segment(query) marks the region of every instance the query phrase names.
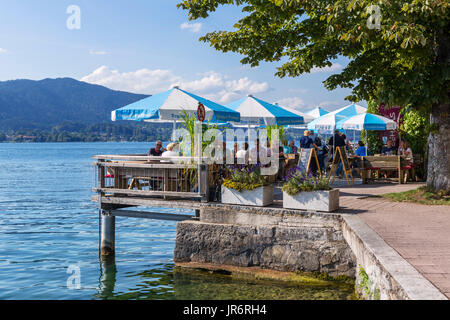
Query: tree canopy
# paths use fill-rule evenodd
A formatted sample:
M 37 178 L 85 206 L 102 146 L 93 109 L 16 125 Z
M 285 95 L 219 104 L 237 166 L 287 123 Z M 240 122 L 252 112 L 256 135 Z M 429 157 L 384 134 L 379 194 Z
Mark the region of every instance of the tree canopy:
M 244 55 L 241 63 L 256 66 L 262 61 L 282 63 L 277 69 L 276 75 L 280 77 L 289 76 L 293 77 L 310 72 L 312 68 L 331 66 L 334 60 L 341 56 L 346 57 L 350 60 L 348 64 L 340 73 L 330 76 L 324 83 L 329 90 L 339 87 L 352 88 L 352 94 L 347 98 L 352 101 L 375 99 L 391 105 L 397 104 L 428 108 L 433 104 L 448 101 L 448 87 L 450 75 L 449 51 L 450 9 L 449 2 L 444 0 L 374 1 L 358 0 L 185 0 L 177 6 L 189 11 L 190 20 L 206 17 L 221 5 L 239 5 L 247 15 L 235 23 L 233 31 L 214 31 L 203 36 L 201 40 L 207 42 L 216 49 L 225 52 L 232 51 Z

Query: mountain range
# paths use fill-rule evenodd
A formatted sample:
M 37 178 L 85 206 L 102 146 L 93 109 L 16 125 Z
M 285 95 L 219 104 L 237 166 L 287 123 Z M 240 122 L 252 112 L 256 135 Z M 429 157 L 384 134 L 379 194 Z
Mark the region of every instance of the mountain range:
M 0 82 L 0 132 L 37 129 L 46 131 L 64 123 L 74 123 L 85 126 L 100 123 L 110 122 L 111 111 L 149 96 L 112 90 L 105 87 L 75 80 L 71 78 L 56 78 L 58 79 L 28 80 L 13 80 Z

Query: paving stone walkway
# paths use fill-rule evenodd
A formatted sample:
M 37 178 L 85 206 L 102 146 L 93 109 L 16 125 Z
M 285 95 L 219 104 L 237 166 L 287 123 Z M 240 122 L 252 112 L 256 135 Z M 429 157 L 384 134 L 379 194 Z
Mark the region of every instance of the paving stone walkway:
M 357 185 L 350 187 L 339 185 L 341 192 L 340 203 L 341 207 L 340 212 L 357 214 L 367 225 L 383 238 L 385 242 L 395 250 L 450 299 L 450 206 L 429 206 L 411 203 L 393 202 L 378 198 L 367 198 L 368 196 L 394 192 L 401 192 L 418 188 L 421 184 L 407 184 L 399 185 L 394 183 Z

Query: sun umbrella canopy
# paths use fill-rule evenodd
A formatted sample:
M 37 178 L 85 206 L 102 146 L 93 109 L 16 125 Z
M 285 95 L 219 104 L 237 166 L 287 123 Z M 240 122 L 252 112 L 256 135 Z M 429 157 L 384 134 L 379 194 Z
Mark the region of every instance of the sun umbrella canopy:
M 329 113 L 330 112 L 320 107 L 316 107 L 316 108 L 306 113 L 314 119 L 318 118 Z
M 240 113 L 241 121 L 248 124 L 285 125 L 303 124 L 305 119 L 301 116 L 286 110 L 280 106 L 274 105 L 249 95 L 249 96 L 234 102 L 226 106 Z
M 335 130 L 338 122 L 343 120 L 346 119 L 346 116 L 340 115 L 333 113 L 332 115 L 331 113 L 323 116 L 314 120 L 308 124 L 307 128 L 310 130 L 314 130 L 325 133 L 326 132 L 331 132 Z
M 351 104 L 347 106 L 334 111 L 329 113 L 334 113 L 348 117 L 367 112 L 367 108 L 361 106 L 356 104 Z
M 364 113 L 368 110 L 360 105 L 352 104 L 334 111 L 324 115 L 312 121 L 308 125 L 308 130 L 316 130 L 324 132 L 331 132 L 337 128 L 337 123 L 349 117 Z
M 304 121 L 305 124 L 310 122 L 314 120 L 315 119 L 314 117 L 310 115 L 294 109 L 286 107 L 282 107 L 286 110 L 293 113 L 303 117 Z
M 177 86 L 165 92 L 151 96 L 121 108 L 113 111 L 111 116 L 113 121 L 120 120 L 133 120 L 137 121 L 150 120 L 164 120 L 175 121 L 180 120 L 184 110 L 185 111 L 192 114 L 196 117 L 197 109 L 200 103 L 204 105 L 206 113 L 205 121 L 223 122 L 230 121 L 240 122 L 240 117 L 239 113 L 216 103 L 206 99 L 180 89 Z
M 364 113 L 346 119 L 341 121 L 337 125 L 337 127 L 340 128 L 354 130 L 358 130 L 360 131 L 364 129 L 367 130 L 378 130 L 382 131 L 387 130 L 393 130 L 397 128 L 397 123 L 390 119 L 382 116 L 369 113 Z

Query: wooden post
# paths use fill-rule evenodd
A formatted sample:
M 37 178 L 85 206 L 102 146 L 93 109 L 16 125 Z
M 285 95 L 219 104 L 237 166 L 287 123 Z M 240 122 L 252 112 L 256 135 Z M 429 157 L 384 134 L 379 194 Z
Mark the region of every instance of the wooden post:
M 109 211 L 102 210 L 102 215 L 101 220 L 102 224 L 101 227 L 101 255 L 113 255 L 115 250 L 115 217 L 111 215 L 111 212 Z
M 367 173 L 365 169 L 365 161 L 364 156 L 361 156 L 361 173 L 362 183 L 365 184 L 367 183 Z
M 102 165 L 104 161 L 103 159 L 99 159 L 98 162 L 98 184 L 100 188 L 105 188 L 105 167 Z

